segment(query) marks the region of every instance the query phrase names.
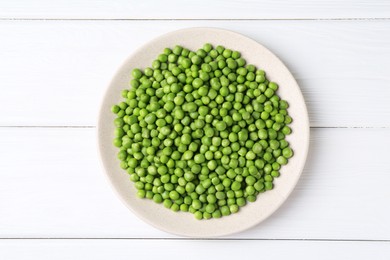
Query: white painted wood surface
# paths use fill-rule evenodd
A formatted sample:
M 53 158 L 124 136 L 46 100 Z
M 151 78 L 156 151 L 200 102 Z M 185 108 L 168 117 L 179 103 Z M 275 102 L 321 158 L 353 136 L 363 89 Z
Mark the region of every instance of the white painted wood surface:
M 390 259 L 390 210 L 388 206 L 390 175 L 388 160 L 390 139 L 390 2 L 386 0 L 327 0 L 312 1 L 304 0 L 280 1 L 264 0 L 168 1 L 48 0 L 0 0 L 0 160 L 0 259 L 130 259 L 148 256 L 161 259 L 170 259 L 185 255 L 188 259 L 212 258 L 236 259 L 243 256 L 282 259 Z M 96 150 L 95 127 L 99 102 L 110 79 L 123 60 L 143 43 L 164 33 L 183 27 L 210 26 L 234 30 L 261 42 L 282 59 L 297 78 L 307 102 L 312 126 L 310 154 L 302 177 L 288 201 L 269 219 L 252 229 L 221 240 L 185 240 L 155 229 L 137 218 L 121 204 L 105 179 Z
M 340 260 L 348 259 L 361 260 L 371 259 L 382 260 L 388 260 L 390 256 L 390 247 L 388 242 L 354 242 L 320 241 L 245 241 L 187 240 L 42 240 L 8 240 L 0 242 L 0 258 L 9 260 L 28 259 L 35 255 L 34 259 L 47 260 L 57 259 L 61 260 L 70 259 L 93 259 L 97 260 L 110 259 L 126 260 L 131 259 L 147 259 L 156 258 L 160 260 L 183 259 L 193 260 L 204 259 L 219 259 L 234 260 L 251 256 L 257 259 L 306 259 L 327 260 L 331 259 Z
M 37 19 L 157 19 L 287 19 L 322 19 L 345 18 L 390 18 L 390 5 L 388 1 L 384 0 L 318 0 L 314 1 L 302 0 L 261 0 L 247 0 L 243 1 L 235 0 L 172 0 L 156 1 L 146 0 L 142 1 L 132 0 L 118 0 L 114 1 L 106 0 L 21 0 L 18 1 L 6 0 L 0 2 L 0 18 Z
M 95 144 L 95 129 L 49 128 L 0 128 L 0 157 L 2 161 L 0 171 L 3 181 L 0 182 L 0 238 L 64 238 L 165 238 L 173 236 L 157 230 L 139 220 L 125 208 L 110 189 L 99 164 Z M 303 175 L 295 190 L 285 204 L 270 218 L 254 228 L 230 237 L 234 238 L 267 239 L 329 239 L 390 240 L 390 209 L 384 204 L 390 196 L 389 181 L 388 146 L 390 148 L 389 129 L 312 129 L 310 153 Z
M 0 125 L 67 126 L 95 126 L 101 97 L 115 71 L 131 52 L 143 43 L 164 33 L 181 28 L 199 26 L 211 26 L 229 29 L 240 32 L 262 43 L 280 56 L 296 77 L 306 99 L 312 127 L 390 127 L 390 72 L 390 21 L 157 21 L 0 21 L 0 49 L 1 87 L 8 89 L 0 95 Z

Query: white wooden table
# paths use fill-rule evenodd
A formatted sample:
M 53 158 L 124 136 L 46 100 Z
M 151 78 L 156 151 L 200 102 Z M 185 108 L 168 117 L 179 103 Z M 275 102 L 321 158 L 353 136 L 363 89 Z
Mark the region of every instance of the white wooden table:
M 187 1 L 179 0 L 152 1 L 66 0 L 1 0 L 0 6 L 0 259 L 138 259 L 169 259 L 180 256 L 189 259 L 256 257 L 260 259 L 390 259 L 390 2 L 383 0 L 342 0 L 336 1 L 282 0 L 278 1 L 266 0 Z M 197 26 L 209 26 L 230 29 L 251 37 L 267 46 L 284 61 L 296 77 L 306 99 L 311 121 L 311 138 L 310 153 L 303 175 L 291 197 L 271 218 L 246 232 L 216 240 L 183 239 L 157 230 L 138 219 L 116 198 L 104 177 L 96 150 L 96 120 L 100 99 L 115 71 L 125 58 L 139 46 L 159 35 L 176 29 Z

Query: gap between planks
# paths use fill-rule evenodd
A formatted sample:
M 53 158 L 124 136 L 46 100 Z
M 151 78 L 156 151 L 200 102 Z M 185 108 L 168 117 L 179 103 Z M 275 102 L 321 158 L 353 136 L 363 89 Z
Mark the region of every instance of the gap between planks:
M 0 16 L 0 21 L 389 21 L 390 17 L 364 18 L 141 18 L 143 19 L 137 18 L 1 18 Z
M 93 129 L 98 127 L 92 125 L 86 126 L 59 126 L 51 125 L 53 126 L 47 125 L 22 125 L 14 126 L 16 125 L 12 126 L 0 126 L 0 128 L 55 128 L 53 129 L 58 128 L 60 129 L 65 128 L 72 128 L 78 129 L 82 128 Z M 390 129 L 390 126 L 378 126 L 380 127 L 374 126 L 366 126 L 368 127 L 360 126 L 353 126 L 349 127 L 345 126 L 328 126 L 330 127 L 324 126 L 310 126 L 310 129 Z
M 134 237 L 122 238 L 124 237 L 112 238 L 87 238 L 89 237 L 83 238 L 76 238 L 68 237 L 60 238 L 62 237 L 47 238 L 43 238 L 39 237 L 27 238 L 17 237 L 15 238 L 0 238 L 0 241 L 7 240 L 92 240 L 90 241 L 97 240 L 130 240 L 128 241 L 136 240 L 159 241 L 163 240 L 168 241 L 182 241 L 180 240 L 187 241 L 285 241 L 308 242 L 362 242 L 385 243 L 390 243 L 390 240 L 376 239 L 293 239 L 295 238 L 289 239 L 275 239 L 253 238 L 193 238 L 182 237 L 172 238 L 149 238 L 139 237 L 141 238 Z

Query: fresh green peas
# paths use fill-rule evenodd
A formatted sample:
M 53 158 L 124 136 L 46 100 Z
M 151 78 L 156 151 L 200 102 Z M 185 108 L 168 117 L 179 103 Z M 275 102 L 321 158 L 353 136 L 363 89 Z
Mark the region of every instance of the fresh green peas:
M 291 148 L 287 147 L 288 148 L 284 148 L 282 151 L 283 156 L 286 158 L 291 158 L 293 156 L 293 152 Z
M 202 154 L 198 154 L 196 155 L 195 155 L 194 159 L 195 163 L 200 164 L 204 162 L 205 162 L 205 156 Z
M 194 55 L 191 59 L 191 61 L 192 63 L 197 65 L 201 63 L 202 62 L 202 58 L 200 56 L 196 55 Z
M 226 129 L 227 126 L 225 122 L 223 121 L 221 121 L 217 123 L 216 126 L 215 126 L 218 131 L 222 131 Z
M 286 135 L 292 134 L 291 133 L 292 131 L 290 127 L 288 126 L 284 126 L 282 129 L 282 133 Z
M 177 45 L 171 49 L 167 48 L 144 70 L 136 68 L 131 71 L 130 88 L 122 90 L 120 94 L 124 100 L 112 106 L 111 111 L 116 115 L 113 145 L 119 148 L 117 156 L 121 167 L 128 173 L 137 190 L 137 197 L 150 199 L 173 211 L 191 212 L 198 219 L 218 218 L 239 212 L 239 208 L 256 200 L 258 194 L 274 188 L 273 181 L 280 176 L 280 170 L 294 154 L 285 137 L 293 132 L 289 125 L 293 120 L 288 114 L 288 102 L 278 96 L 278 84 L 267 79 L 265 72 L 246 62 L 238 51 L 228 49 L 220 45 L 215 47 L 207 42 L 200 50 L 192 51 Z
M 246 153 L 246 159 L 249 160 L 254 160 L 256 158 L 256 154 L 252 151 L 250 151 Z
M 140 69 L 134 69 L 132 72 L 132 74 L 133 78 L 138 79 L 140 79 L 142 77 L 142 73 Z
M 192 85 L 196 88 L 200 88 L 203 84 L 203 80 L 199 78 L 197 78 L 192 81 Z

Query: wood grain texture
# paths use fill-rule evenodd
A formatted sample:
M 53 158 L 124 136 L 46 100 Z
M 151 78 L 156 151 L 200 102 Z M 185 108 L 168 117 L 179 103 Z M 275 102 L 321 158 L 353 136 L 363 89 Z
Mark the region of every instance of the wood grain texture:
M 390 258 L 390 248 L 388 243 L 357 242 L 293 241 L 221 241 L 161 240 L 1 240 L 0 245 L 0 258 L 10 260 L 20 259 L 43 260 L 56 259 L 60 260 L 71 259 L 75 260 L 88 259 L 116 259 L 120 260 L 157 258 L 161 260 L 176 259 L 180 257 L 190 260 L 203 259 L 206 255 L 208 259 L 221 259 L 231 260 L 239 259 L 244 256 L 259 256 L 263 259 L 275 259 L 326 260 L 330 259 L 341 260 L 346 259 L 363 260 L 367 259 L 386 260 Z M 154 252 L 156 256 L 152 257 Z
M 95 129 L 39 128 L 0 128 L 0 178 L 0 238 L 167 238 L 174 236 L 155 229 L 137 218 L 124 207 L 111 190 L 100 167 L 95 145 Z M 390 193 L 388 189 L 390 166 L 387 162 L 390 129 L 312 129 L 309 157 L 303 174 L 296 188 L 290 197 L 276 213 L 263 223 L 245 232 L 230 237 L 233 238 L 282 239 L 339 239 L 390 240 L 390 211 L 387 204 Z
M 388 1 L 384 0 L 371 1 L 367 0 L 333 0 L 329 1 L 325 0 L 314 1 L 296 0 L 289 1 L 285 0 L 276 1 L 268 0 L 247 0 L 243 1 L 233 0 L 216 0 L 212 1 L 198 0 L 183 1 L 177 0 L 155 1 L 118 0 L 114 2 L 107 0 L 94 1 L 90 0 L 39 0 L 33 1 L 23 0 L 19 1 L 3 0 L 0 4 L 0 18 L 37 19 L 156 19 L 287 19 L 323 19 L 346 18 L 390 18 L 390 6 Z
M 142 44 L 164 33 L 181 28 L 200 26 L 220 27 L 236 31 L 255 39 L 269 48 L 285 62 L 298 81 L 307 103 L 312 127 L 390 127 L 390 75 L 388 71 L 390 64 L 390 21 L 161 21 L 157 23 L 153 21 L 0 21 L 0 34 L 3 38 L 0 42 L 0 87 L 5 90 L 0 96 L 0 125 L 5 126 L 76 126 L 95 125 L 100 101 L 109 82 L 116 70 L 128 55 L 135 51 Z

